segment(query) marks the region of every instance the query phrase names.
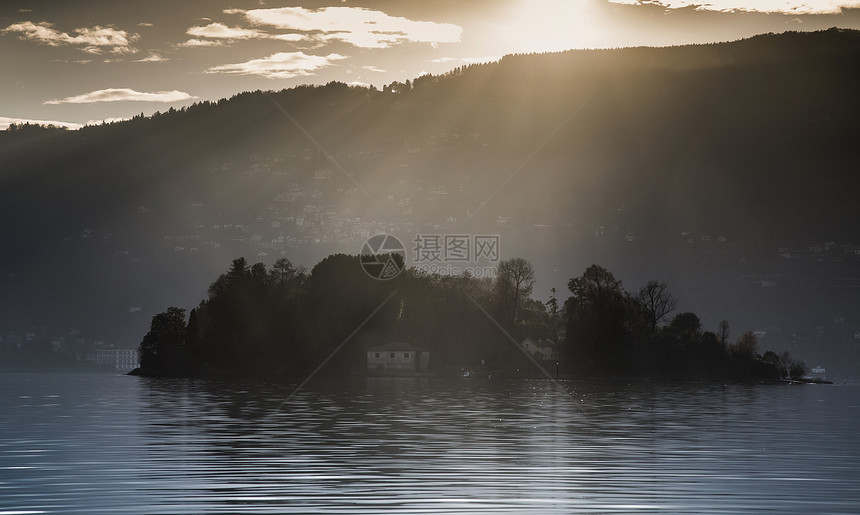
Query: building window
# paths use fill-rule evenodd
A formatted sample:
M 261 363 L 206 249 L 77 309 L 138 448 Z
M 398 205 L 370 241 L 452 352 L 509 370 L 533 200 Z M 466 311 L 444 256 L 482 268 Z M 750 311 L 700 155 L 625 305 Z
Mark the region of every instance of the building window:
M 378 353 L 375 353 L 375 358 L 378 359 L 380 358 L 380 353 L 376 352 Z
M 405 360 L 409 360 L 411 358 L 411 354 L 408 352 L 407 352 L 403 354 L 403 356 Z
M 395 354 L 396 353 L 392 352 L 389 354 L 389 358 L 395 358 Z

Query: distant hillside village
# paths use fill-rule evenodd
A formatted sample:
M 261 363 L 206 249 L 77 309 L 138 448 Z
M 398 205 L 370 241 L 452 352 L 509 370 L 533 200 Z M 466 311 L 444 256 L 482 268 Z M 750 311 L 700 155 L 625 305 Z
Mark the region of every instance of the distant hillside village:
M 357 151 L 334 151 L 325 157 L 311 147 L 281 156 L 250 154 L 244 159 L 227 162 L 212 171 L 214 176 L 241 177 L 250 183 L 263 185 L 273 181 L 281 185 L 278 191 L 252 208 L 232 216 L 201 199 L 187 198 L 182 207 L 183 217 L 192 221 L 182 231 L 163 234 L 159 243 L 164 250 L 180 254 L 212 251 L 239 244 L 246 247 L 259 259 L 276 259 L 302 248 L 358 248 L 369 236 L 382 232 L 395 235 L 407 241 L 417 233 L 437 233 L 456 232 L 469 223 L 470 214 L 462 210 L 473 198 L 480 198 L 489 186 L 486 178 L 468 173 L 435 175 L 431 182 L 428 167 L 445 152 L 463 155 L 487 151 L 487 141 L 479 132 L 467 135 L 440 133 L 422 142 L 402 143 L 402 148 L 370 148 Z M 628 206 L 620 203 L 614 210 L 595 220 L 549 213 L 539 216 L 523 212 L 515 204 L 506 209 L 496 207 L 483 227 L 511 241 L 533 230 L 562 238 L 593 238 L 595 242 L 608 239 L 625 244 L 630 252 L 643 252 L 637 245 L 649 245 L 654 233 L 637 230 L 635 222 L 624 215 Z M 774 246 L 768 251 L 793 266 L 860 264 L 860 241 L 822 241 L 790 246 Z M 348 207 L 366 201 L 364 195 L 330 161 L 334 160 L 342 167 L 359 173 L 391 159 L 402 161 L 391 170 L 398 176 L 380 192 L 384 210 L 368 216 L 367 210 Z M 683 229 L 675 234 L 671 242 L 676 247 L 689 247 L 699 254 L 715 256 L 727 264 L 743 259 L 749 250 L 724 235 Z M 789 285 L 804 286 L 811 278 L 774 273 L 738 274 L 739 281 L 767 288 Z M 86 228 L 72 238 L 110 240 L 122 235 Z M 140 220 L 160 220 L 163 215 L 159 207 L 141 205 L 136 209 Z M 860 278 L 840 277 L 835 280 L 839 286 L 860 287 Z M 112 248 L 116 258 L 134 258 L 134 250 Z
M 21 334 L 14 332 L 0 336 L 0 368 L 52 368 L 112 370 L 122 372 L 127 372 L 140 366 L 139 348 L 135 346 L 120 348 L 101 340 L 90 340 L 82 336 L 77 329 L 71 329 L 63 336 L 48 336 L 49 332 L 45 329 L 32 329 Z

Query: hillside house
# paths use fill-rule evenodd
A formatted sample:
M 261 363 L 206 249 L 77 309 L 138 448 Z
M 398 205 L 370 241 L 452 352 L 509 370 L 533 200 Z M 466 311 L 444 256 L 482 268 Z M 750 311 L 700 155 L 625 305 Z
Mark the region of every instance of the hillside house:
M 550 339 L 544 340 L 540 339 L 535 341 L 530 338 L 525 338 L 520 344 L 523 349 L 530 355 L 539 360 L 559 360 L 559 354 L 556 343 Z
M 407 343 L 396 342 L 373 347 L 367 350 L 366 357 L 368 375 L 412 375 L 429 371 L 430 352 L 414 345 Z
M 108 349 L 97 349 L 94 358 L 96 365 L 103 366 L 109 366 L 117 370 L 130 370 L 139 367 L 139 353 L 138 349 L 117 349 L 112 348 Z M 90 359 L 88 355 L 87 359 Z
M 826 380 L 826 369 L 820 365 L 810 369 L 808 374 L 804 377 L 811 380 L 822 381 Z

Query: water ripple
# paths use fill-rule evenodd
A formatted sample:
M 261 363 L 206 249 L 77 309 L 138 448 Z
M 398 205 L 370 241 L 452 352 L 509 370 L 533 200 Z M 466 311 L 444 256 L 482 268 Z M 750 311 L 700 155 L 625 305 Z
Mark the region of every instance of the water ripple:
M 280 406 L 292 391 L 288 386 L 178 380 L 158 381 L 122 376 L 73 374 L 6 374 L 0 375 L 4 395 L 0 401 L 0 515 L 15 513 L 484 513 L 592 513 L 669 512 L 746 513 L 759 510 L 786 513 L 853 513 L 860 507 L 860 438 L 855 430 L 860 413 L 851 387 L 742 386 L 576 383 L 490 381 L 414 379 L 362 379 L 305 389 Z

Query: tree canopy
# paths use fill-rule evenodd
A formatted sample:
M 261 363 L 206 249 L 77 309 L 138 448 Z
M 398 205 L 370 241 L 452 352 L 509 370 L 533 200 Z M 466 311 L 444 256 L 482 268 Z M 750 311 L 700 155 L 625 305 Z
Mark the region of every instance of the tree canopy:
M 190 312 L 187 322 L 183 308 L 172 307 L 153 317 L 151 327 L 140 344 L 142 367 L 151 373 L 181 375 L 235 374 L 295 378 L 306 374 L 325 362 L 329 374 L 360 372 L 363 354 L 369 346 L 402 340 L 432 351 L 438 369 L 486 367 L 499 371 L 516 370 L 523 374 L 547 374 L 533 367 L 554 367 L 555 363 L 542 365 L 526 354 L 519 344 L 527 338 L 553 346 L 561 354 L 560 365 L 575 376 L 612 375 L 687 378 L 772 379 L 804 372 L 802 364 L 772 352 L 759 356 L 756 335 L 746 331 L 734 345 L 725 346 L 720 339 L 728 336 L 726 322 L 722 336 L 702 331 L 700 318 L 692 312 L 677 313 L 666 326 L 658 326 L 676 304 L 665 282 L 650 281 L 633 296 L 609 270 L 595 264 L 567 283 L 571 294 L 560 311 L 554 294 L 545 302 L 530 298 L 536 270 L 526 259 L 514 258 L 500 262 L 498 277 L 442 276 L 411 269 L 391 280 L 378 280 L 363 272 L 359 256 L 334 254 L 317 263 L 309 273 L 281 258 L 270 267 L 238 258 L 209 286 L 208 297 Z M 564 341 L 555 341 L 562 332 Z

